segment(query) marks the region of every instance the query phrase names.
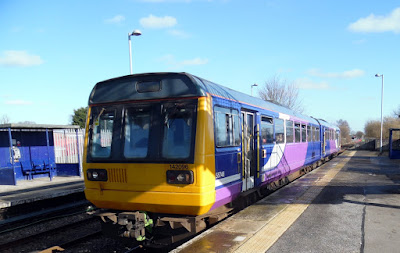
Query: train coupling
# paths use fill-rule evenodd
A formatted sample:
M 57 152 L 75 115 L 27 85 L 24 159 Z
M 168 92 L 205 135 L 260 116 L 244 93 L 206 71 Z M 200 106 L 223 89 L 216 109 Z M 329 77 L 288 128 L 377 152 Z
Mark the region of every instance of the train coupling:
M 103 231 L 110 232 L 119 236 L 129 238 L 135 238 L 138 242 L 146 240 L 146 231 L 150 233 L 152 232 L 153 224 L 153 220 L 148 216 L 146 212 L 137 211 L 135 212 L 127 212 L 115 213 L 109 212 L 96 214 L 102 219 L 103 223 Z

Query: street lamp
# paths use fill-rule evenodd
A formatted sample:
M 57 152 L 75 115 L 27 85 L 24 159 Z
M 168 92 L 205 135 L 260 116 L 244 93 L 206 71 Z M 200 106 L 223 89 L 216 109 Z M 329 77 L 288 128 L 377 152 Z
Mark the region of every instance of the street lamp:
M 381 94 L 381 121 L 380 138 L 380 152 L 382 155 L 383 147 L 382 139 L 383 123 L 383 99 L 384 83 L 384 75 L 382 74 L 376 74 L 375 77 L 382 77 L 382 81 Z
M 132 58 L 131 41 L 131 36 L 139 36 L 141 35 L 141 31 L 139 30 L 135 30 L 131 33 L 128 33 L 129 48 L 129 52 L 130 66 L 130 74 L 134 73 L 132 71 Z
M 253 88 L 254 86 L 258 86 L 258 84 L 255 84 L 251 85 L 251 96 L 253 96 Z

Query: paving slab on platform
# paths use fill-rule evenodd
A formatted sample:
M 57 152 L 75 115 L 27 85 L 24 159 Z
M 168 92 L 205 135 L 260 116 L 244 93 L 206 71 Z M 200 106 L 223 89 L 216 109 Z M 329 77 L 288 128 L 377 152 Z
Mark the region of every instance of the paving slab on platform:
M 346 151 L 341 155 L 301 178 L 215 226 L 174 250 L 173 252 L 266 252 L 270 253 L 287 252 L 397 252 L 400 247 L 400 240 L 396 239 L 400 233 L 400 161 L 381 156 L 377 152 L 359 151 Z
M 0 185 L 0 209 L 18 205 L 23 204 L 29 203 L 46 199 L 54 198 L 80 192 L 83 192 L 84 188 L 83 178 L 79 177 L 54 177 L 51 182 L 48 178 L 41 178 L 30 180 L 24 180 L 18 181 L 17 185 Z

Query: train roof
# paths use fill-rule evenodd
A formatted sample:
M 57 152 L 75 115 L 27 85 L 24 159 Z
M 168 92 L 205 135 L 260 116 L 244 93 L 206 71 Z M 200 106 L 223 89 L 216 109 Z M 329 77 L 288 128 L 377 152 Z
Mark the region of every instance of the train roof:
M 284 106 L 275 104 L 256 97 L 251 96 L 223 86 L 185 72 L 162 72 L 158 73 L 147 73 L 123 76 L 103 81 L 96 84 L 91 93 L 89 100 L 89 105 L 116 102 L 120 102 L 134 100 L 160 99 L 174 97 L 194 97 L 205 96 L 209 94 L 253 106 L 292 116 L 302 120 L 316 124 L 320 123 L 328 127 L 336 128 L 325 121 L 319 120 L 318 122 L 315 118 L 300 114 Z

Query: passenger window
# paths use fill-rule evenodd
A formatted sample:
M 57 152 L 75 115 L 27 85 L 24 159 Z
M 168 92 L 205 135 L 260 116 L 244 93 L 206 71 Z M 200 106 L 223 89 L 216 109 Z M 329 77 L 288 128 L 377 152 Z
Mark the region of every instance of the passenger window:
M 91 136 L 90 145 L 91 149 L 90 150 L 90 154 L 92 158 L 106 158 L 110 157 L 111 153 L 111 147 L 113 136 L 113 128 L 115 117 L 115 110 L 107 110 L 103 108 L 94 108 L 92 114 L 93 128 Z
M 172 105 L 165 105 L 164 118 L 164 130 L 162 149 L 162 157 L 167 158 L 185 158 L 189 157 L 192 137 L 192 133 L 194 116 L 194 106 L 191 107 L 187 105 L 181 107 L 177 107 L 171 104 Z
M 306 136 L 306 125 L 303 125 L 302 123 L 301 127 L 302 135 L 302 139 L 301 137 L 302 141 L 302 142 L 306 142 L 307 141 Z
M 315 137 L 316 137 L 315 139 L 318 143 L 320 140 L 320 129 L 317 127 L 315 130 Z
M 295 123 L 295 142 L 298 143 L 300 142 L 301 138 L 300 134 L 301 135 L 300 125 L 299 123 Z
M 293 126 L 293 121 L 288 120 L 286 123 L 286 139 L 287 143 L 293 143 L 294 139 Z
M 262 116 L 261 119 L 261 132 L 262 144 L 269 144 L 273 143 L 273 119 L 269 117 Z
M 142 109 L 134 109 L 132 108 L 127 110 L 125 118 L 125 133 L 124 156 L 127 158 L 146 158 L 148 151 L 148 146 L 150 123 L 150 111 L 146 111 Z
M 313 135 L 311 130 L 311 126 L 309 125 L 307 125 L 307 140 L 308 142 L 312 142 L 312 135 Z
M 214 109 L 214 118 L 216 134 L 216 146 L 218 147 L 239 146 L 241 142 L 240 137 L 240 130 L 239 125 L 240 127 L 239 115 L 238 110 L 219 107 L 217 105 Z
M 285 142 L 284 137 L 284 120 L 282 119 L 276 119 L 274 120 L 275 126 L 275 135 L 276 143 L 283 143 Z

